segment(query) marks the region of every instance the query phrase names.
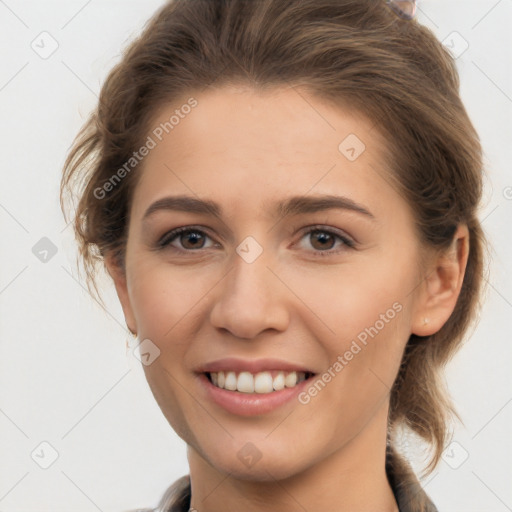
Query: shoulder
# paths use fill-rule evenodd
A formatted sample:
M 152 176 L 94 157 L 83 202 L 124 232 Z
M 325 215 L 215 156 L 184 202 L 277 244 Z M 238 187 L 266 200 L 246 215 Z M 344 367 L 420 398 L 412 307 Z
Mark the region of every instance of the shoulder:
M 185 475 L 174 482 L 165 492 L 156 509 L 138 509 L 126 512 L 188 512 L 190 507 L 190 479 L 189 475 Z

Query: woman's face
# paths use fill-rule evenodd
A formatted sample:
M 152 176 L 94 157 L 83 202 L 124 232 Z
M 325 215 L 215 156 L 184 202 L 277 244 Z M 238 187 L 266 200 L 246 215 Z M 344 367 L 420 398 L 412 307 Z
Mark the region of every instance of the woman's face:
M 296 474 L 350 446 L 351 440 L 366 439 L 367 451 L 385 439 L 389 393 L 400 363 L 402 352 L 411 332 L 420 333 L 423 320 L 420 301 L 420 248 L 409 206 L 385 179 L 386 142 L 369 121 L 290 87 L 262 93 L 248 88 L 226 87 L 197 94 L 197 105 L 162 134 L 162 130 L 180 104 L 160 110 L 149 135 L 155 144 L 144 159 L 141 177 L 133 197 L 126 254 L 126 279 L 116 283 L 128 324 L 147 348 L 145 371 L 149 384 L 166 418 L 192 449 L 215 468 L 245 478 L 282 478 Z M 219 382 L 222 369 L 226 387 L 240 386 L 244 391 L 220 389 L 209 381 L 207 370 Z M 293 369 L 300 371 L 315 375 L 294 386 Z M 186 227 L 190 231 L 174 235 L 170 231 Z M 260 392 L 248 392 L 254 384 Z M 284 378 L 291 387 L 282 388 Z

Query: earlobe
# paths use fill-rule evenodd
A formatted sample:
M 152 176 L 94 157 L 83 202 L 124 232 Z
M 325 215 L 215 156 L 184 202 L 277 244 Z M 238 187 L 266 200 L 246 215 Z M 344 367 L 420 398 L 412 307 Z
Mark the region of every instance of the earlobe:
M 113 253 L 108 253 L 104 259 L 105 266 L 109 274 L 113 280 L 116 291 L 122 307 L 128 329 L 135 335 L 137 334 L 137 328 L 132 308 L 128 291 L 126 273 L 124 268 L 120 265 L 118 260 Z
M 449 318 L 453 311 L 460 293 L 465 273 L 469 252 L 469 231 L 466 225 L 460 225 L 456 231 L 450 248 L 437 255 L 432 263 L 421 287 L 418 299 L 418 305 L 412 327 L 412 333 L 421 336 L 428 336 L 439 331 Z

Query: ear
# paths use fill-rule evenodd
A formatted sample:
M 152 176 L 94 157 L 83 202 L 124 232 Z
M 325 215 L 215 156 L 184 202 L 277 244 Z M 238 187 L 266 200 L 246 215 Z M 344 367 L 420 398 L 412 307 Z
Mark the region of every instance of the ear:
M 133 334 L 137 335 L 137 328 L 135 318 L 131 304 L 128 291 L 126 275 L 126 271 L 120 263 L 118 259 L 112 251 L 105 256 L 104 261 L 105 266 L 108 272 L 113 279 L 117 294 L 121 304 L 125 318 L 126 323 L 128 328 Z
M 426 276 L 419 289 L 417 304 L 411 328 L 413 334 L 420 336 L 427 336 L 438 332 L 449 318 L 455 307 L 462 286 L 469 253 L 469 231 L 466 225 L 460 225 L 455 232 L 451 246 L 447 249 L 436 255 L 426 270 Z

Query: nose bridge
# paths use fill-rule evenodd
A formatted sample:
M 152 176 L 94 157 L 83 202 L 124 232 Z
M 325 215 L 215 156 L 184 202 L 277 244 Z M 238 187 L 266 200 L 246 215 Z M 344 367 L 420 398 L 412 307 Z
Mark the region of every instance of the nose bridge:
M 273 257 L 270 250 L 265 250 L 253 237 L 248 237 L 236 248 L 231 263 L 231 269 L 222 281 L 211 314 L 211 322 L 215 327 L 228 329 L 233 335 L 242 338 L 252 338 L 262 331 L 271 328 L 278 330 L 286 329 L 288 314 L 283 297 L 283 290 L 279 289 L 282 285 L 273 273 L 268 267 L 272 266 Z
M 269 238 L 264 239 L 265 233 L 256 235 L 258 239 L 251 235 L 247 236 L 236 246 L 230 262 L 232 269 L 229 274 L 226 292 L 233 297 L 238 296 L 245 296 L 252 300 L 259 299 L 264 300 L 268 292 L 272 285 L 268 280 L 273 276 L 268 267 L 275 264 L 275 255 L 273 255 L 270 246 Z
M 236 249 L 236 255 L 233 255 L 233 267 L 231 279 L 235 292 L 249 295 L 251 297 L 264 299 L 268 294 L 271 283 L 268 282 L 273 276 L 268 267 L 272 264 L 272 256 L 269 249 L 264 250 L 252 237 L 243 241 Z

